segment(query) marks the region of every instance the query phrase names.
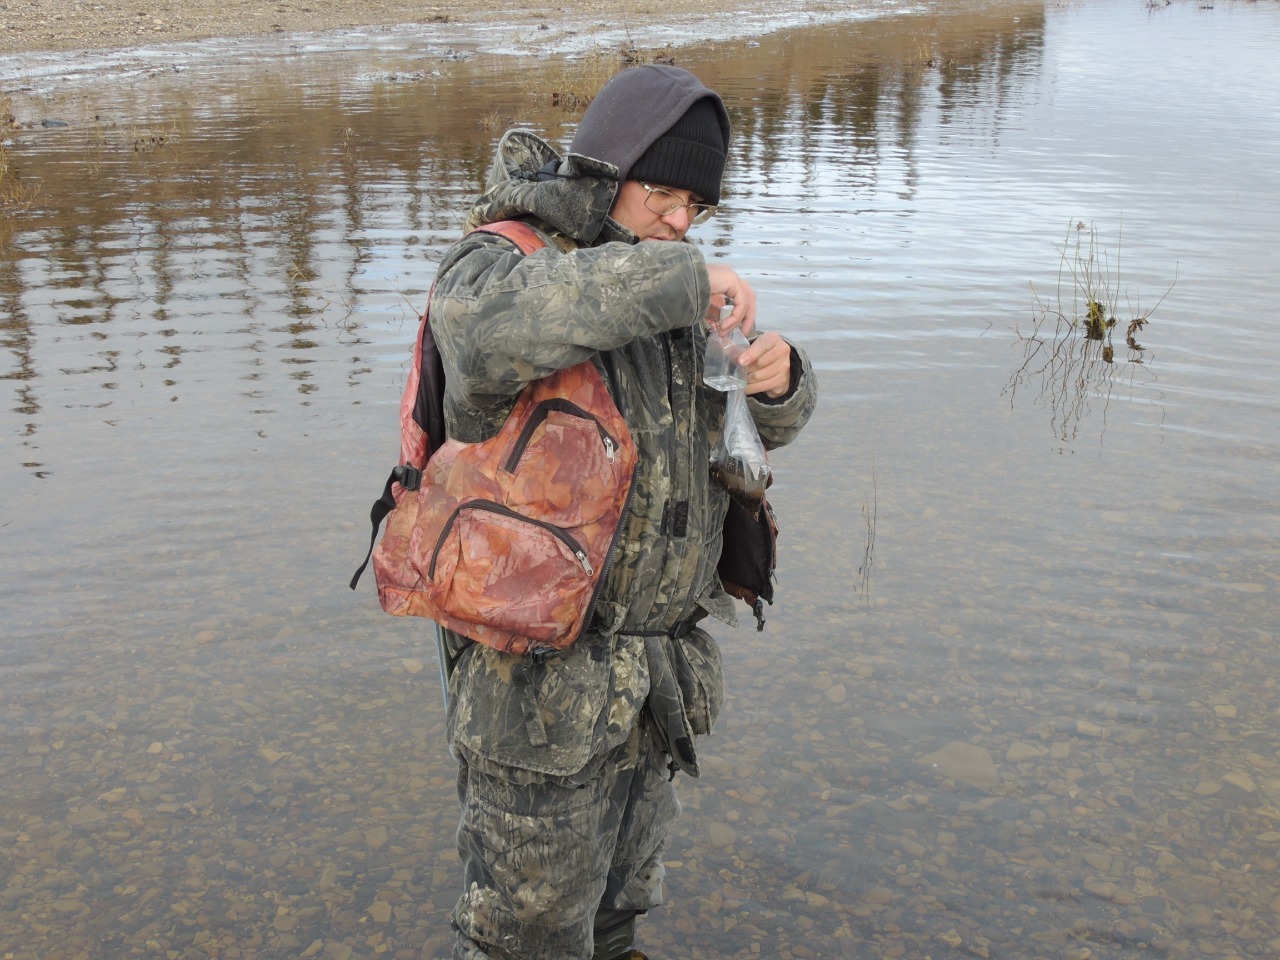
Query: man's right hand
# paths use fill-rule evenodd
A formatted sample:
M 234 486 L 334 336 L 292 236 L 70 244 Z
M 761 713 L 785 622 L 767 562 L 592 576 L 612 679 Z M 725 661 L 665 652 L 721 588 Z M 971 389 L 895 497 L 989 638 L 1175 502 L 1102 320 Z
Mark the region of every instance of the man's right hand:
M 711 288 L 711 308 L 708 313 L 708 321 L 713 323 L 723 335 L 736 328 L 740 328 L 744 336 L 750 336 L 755 329 L 756 315 L 756 296 L 753 288 L 730 267 L 720 263 L 707 263 L 707 270 Z M 733 312 L 727 318 L 719 319 L 719 309 L 726 299 L 733 302 Z

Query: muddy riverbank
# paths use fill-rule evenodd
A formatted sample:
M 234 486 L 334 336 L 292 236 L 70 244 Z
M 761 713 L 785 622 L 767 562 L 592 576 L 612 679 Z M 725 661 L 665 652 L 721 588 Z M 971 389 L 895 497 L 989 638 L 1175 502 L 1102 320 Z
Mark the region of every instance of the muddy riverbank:
M 0 5 L 0 54 L 43 51 L 113 49 L 205 39 L 339 31 L 357 28 L 425 24 L 496 26 L 507 23 L 526 40 L 555 36 L 570 22 L 585 30 L 597 24 L 643 31 L 660 19 L 665 22 L 690 21 L 725 11 L 717 0 L 685 0 L 676 14 L 639 0 L 563 0 L 553 5 L 528 8 L 469 0 L 425 4 L 417 0 L 370 0 L 356 5 L 339 0 L 185 0 L 178 2 L 123 0 L 108 4 L 84 0 L 4 0 Z M 734 7 L 735 18 L 745 13 L 778 14 L 830 10 L 831 3 L 771 3 L 764 0 L 746 0 Z

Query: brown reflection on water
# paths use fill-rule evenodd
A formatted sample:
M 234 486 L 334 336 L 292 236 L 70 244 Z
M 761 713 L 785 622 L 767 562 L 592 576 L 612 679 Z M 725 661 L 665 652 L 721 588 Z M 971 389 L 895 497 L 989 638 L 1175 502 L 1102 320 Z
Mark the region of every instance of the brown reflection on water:
M 362 521 L 393 453 L 397 384 L 416 309 L 503 126 L 520 121 L 558 141 L 575 118 L 548 95 L 591 82 L 591 61 L 569 68 L 489 58 L 389 62 L 370 52 L 339 59 L 301 56 L 222 71 L 211 63 L 27 107 L 73 120 L 71 128 L 32 132 L 11 148 L 43 186 L 38 206 L 17 218 L 0 258 L 4 346 L 4 647 L 0 649 L 0 957 L 39 958 L 444 957 L 458 878 L 452 844 L 457 810 L 431 643 L 423 624 L 395 622 L 342 588 L 368 539 Z M 1234 600 L 1223 612 L 1205 597 L 1176 609 L 1124 579 L 1091 608 L 1059 595 L 1056 562 L 1019 542 L 954 546 L 945 522 L 987 491 L 949 488 L 914 520 L 875 541 L 878 586 L 906 547 L 966 570 L 1016 572 L 1017 599 L 1003 580 L 976 598 L 952 582 L 921 584 L 910 608 L 831 602 L 833 556 L 814 543 L 841 519 L 824 511 L 831 486 L 856 480 L 841 400 L 824 394 L 827 433 L 786 476 L 787 598 L 764 634 L 725 631 L 730 704 L 705 752 L 706 779 L 680 784 L 687 811 L 671 841 L 670 903 L 644 923 L 643 946 L 654 957 L 837 957 L 1184 958 L 1267 942 L 1276 835 L 1238 827 L 1280 820 L 1266 795 L 1280 783 L 1267 724 L 1276 696 L 1249 603 L 1267 590 L 1262 563 L 1211 570 Z M 780 207 L 779 189 L 833 172 L 811 144 L 835 141 L 842 196 L 813 198 L 852 206 L 874 186 L 887 153 L 908 157 L 903 193 L 917 190 L 916 136 L 926 100 L 989 110 L 991 132 L 1012 86 L 1038 68 L 1045 20 L 1041 8 L 1019 5 L 805 30 L 680 56 L 733 96 L 739 132 L 730 201 L 744 209 Z M 730 214 L 715 235 L 733 258 L 752 241 L 776 248 L 795 239 L 770 226 L 741 229 Z M 1197 615 L 1214 620 L 1199 644 L 1116 645 L 1112 635 L 1172 632 Z M 1243 700 L 1257 711 L 1231 732 L 1205 721 L 1164 722 L 1184 691 L 1226 723 Z M 910 496 L 889 462 L 877 482 L 885 500 Z M 1086 570 L 1093 543 L 1072 541 L 1064 552 Z M 1225 692 L 1211 688 L 1243 671 L 1258 682 Z M 1222 556 L 1253 545 L 1230 532 Z M 1003 435 L 977 454 L 997 461 Z M 1213 755 L 1232 743 L 1230 771 Z
M 348 290 L 363 265 L 385 255 L 385 246 L 364 236 L 367 218 L 394 197 L 398 242 L 421 245 L 429 256 L 457 229 L 458 199 L 483 179 L 494 136 L 516 122 L 557 137 L 613 63 L 591 58 L 553 67 L 448 58 L 407 74 L 365 63 L 328 78 L 303 63 L 210 75 L 206 83 L 162 76 L 21 105 L 28 126 L 47 115 L 68 116 L 73 127 L 29 134 L 12 149 L 22 156 L 23 176 L 41 185 L 36 208 L 20 216 L 3 266 L 17 325 L 35 298 L 63 325 L 93 327 L 79 342 L 104 359 L 124 322 L 146 320 L 130 337 L 168 337 L 163 353 L 173 368 L 192 348 L 191 315 L 288 315 L 293 326 L 252 326 L 283 337 L 273 342 L 292 366 L 311 364 L 317 326 L 333 321 L 357 339 L 365 319 Z M 735 105 L 741 145 L 765 171 L 794 150 L 789 108 L 798 99 L 814 105 L 812 123 L 841 128 L 867 154 L 849 169 L 873 175 L 881 125 L 890 121 L 909 139 L 917 100 L 925 85 L 943 92 L 1000 78 L 1037 39 L 1043 13 L 1029 5 L 1013 18 L 1008 12 L 869 21 L 854 40 L 868 55 L 851 76 L 833 77 L 817 71 L 846 36 L 837 31 L 798 31 L 766 38 L 747 55 L 719 58 L 707 68 L 709 81 L 758 88 L 758 96 Z M 37 410 L 49 371 L 26 369 L 23 408 Z M 752 84 L 762 62 L 779 65 L 769 82 Z M 293 370 L 302 393 L 315 392 L 306 371 Z M 51 335 L 44 323 L 13 341 Z M 425 266 L 409 294 L 419 294 L 430 272 Z M 752 188 L 742 186 L 736 201 L 749 202 Z M 204 312 L 188 304 L 205 300 Z
M 20 156 L 23 176 L 40 187 L 35 207 L 20 216 L 2 259 L 11 320 L 24 330 L 7 341 L 21 395 L 12 410 L 26 410 L 28 437 L 40 432 L 45 394 L 62 378 L 101 374 L 101 389 L 116 389 L 111 365 L 142 348 L 145 389 L 163 388 L 170 402 L 181 402 L 193 352 L 206 364 L 232 362 L 225 349 L 253 351 L 256 380 L 275 357 L 304 398 L 322 389 L 311 370 L 317 346 L 331 346 L 335 328 L 349 346 L 361 343 L 382 319 L 362 308 L 362 296 L 397 301 L 402 315 L 418 310 L 431 267 L 422 262 L 404 290 L 398 278 L 366 290 L 360 273 L 392 258 L 433 257 L 458 227 L 460 200 L 482 182 L 493 139 L 515 122 L 557 137 L 616 61 L 589 57 L 565 66 L 427 57 L 411 72 L 384 63 L 345 63 L 331 76 L 299 57 L 250 71 L 195 65 L 200 79 L 160 76 L 19 104 L 27 127 L 50 115 L 71 119 L 72 127 L 26 134 L 10 150 Z M 803 123 L 843 129 L 859 151 L 846 176 L 874 178 L 881 126 L 892 125 L 909 140 L 920 93 L 926 85 L 951 98 L 957 89 L 1000 81 L 1038 42 L 1044 14 L 1032 5 L 956 16 L 874 20 L 858 28 L 853 43 L 864 54 L 848 76 L 820 72 L 849 36 L 837 30 L 791 31 L 713 60 L 705 70 L 709 83 L 756 91 L 734 105 L 743 169 L 772 170 L 810 130 L 792 127 L 793 104 L 813 104 Z M 30 340 L 55 340 L 77 359 L 54 368 L 30 363 Z M 786 64 L 784 85 L 758 83 L 760 60 Z M 227 324 L 236 315 L 245 317 L 247 340 L 227 337 Z M 758 188 L 740 183 L 734 202 L 750 204 Z M 352 369 L 364 370 L 369 358 L 357 352 Z M 152 381 L 156 370 L 170 371 L 158 385 Z M 210 357 L 212 327 L 219 352 Z
M 163 93 L 121 82 L 62 105 L 78 122 L 71 127 L 25 135 L 9 150 L 22 155 L 22 175 L 41 186 L 34 206 L 14 219 L 0 262 L 7 301 L 5 346 L 13 360 L 4 377 L 21 382 L 18 404 L 28 438 L 40 433 L 47 395 L 72 378 L 100 375 L 100 388 L 115 389 L 112 369 L 122 352 L 140 356 L 144 391 L 164 387 L 168 401 L 181 401 L 192 354 L 202 354 L 203 368 L 244 365 L 226 350 L 254 353 L 252 379 L 262 379 L 264 364 L 281 363 L 303 397 L 320 389 L 309 369 L 318 348 L 332 348 L 335 327 L 348 347 L 360 339 L 365 316 L 353 286 L 362 267 L 385 255 L 385 245 L 361 234 L 386 227 L 387 207 L 394 207 L 394 246 L 433 246 L 456 227 L 459 196 L 481 180 L 489 144 L 475 117 L 489 109 L 485 97 L 510 99 L 510 90 L 462 64 L 450 81 L 468 93 L 457 99 L 434 83 L 373 84 L 348 99 L 322 77 L 287 73 L 218 77 L 204 90 L 162 78 Z M 32 355 L 51 352 L 73 358 L 63 363 L 34 363 Z M 407 295 L 420 294 L 430 267 L 424 263 Z M 374 290 L 385 299 L 401 291 Z
M 938 96 L 944 111 L 973 104 L 977 90 L 997 106 L 1015 80 L 1017 70 L 1036 66 L 1043 43 L 1044 13 L 1040 5 L 1028 4 L 957 16 L 927 15 L 916 18 L 873 20 L 848 31 L 801 31 L 763 38 L 753 54 L 715 63 L 712 74 L 735 89 L 755 89 L 751 102 L 734 104 L 736 128 L 753 150 L 758 151 L 764 169 L 795 158 L 795 143 L 813 141 L 816 130 L 838 130 L 841 143 L 851 149 L 849 170 L 873 178 L 875 158 L 888 147 L 911 149 L 925 95 Z M 765 81 L 758 70 L 758 63 L 771 64 Z M 885 130 L 895 131 L 898 141 L 885 138 Z M 798 129 L 795 124 L 795 106 L 801 105 Z M 814 164 L 819 159 L 808 155 L 802 160 Z M 834 73 L 831 64 L 842 64 Z

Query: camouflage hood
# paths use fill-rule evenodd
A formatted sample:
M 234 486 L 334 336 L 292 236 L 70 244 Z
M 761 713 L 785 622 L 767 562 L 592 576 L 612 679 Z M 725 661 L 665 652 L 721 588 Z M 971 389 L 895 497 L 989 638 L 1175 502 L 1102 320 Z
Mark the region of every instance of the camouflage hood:
M 529 131 L 511 130 L 501 139 L 487 177 L 486 188 L 467 214 L 466 227 L 468 231 L 489 223 L 532 216 L 584 246 L 613 240 L 634 241 L 634 236 L 609 216 L 619 188 L 619 171 L 615 165 L 574 154 L 562 157 L 543 139 Z

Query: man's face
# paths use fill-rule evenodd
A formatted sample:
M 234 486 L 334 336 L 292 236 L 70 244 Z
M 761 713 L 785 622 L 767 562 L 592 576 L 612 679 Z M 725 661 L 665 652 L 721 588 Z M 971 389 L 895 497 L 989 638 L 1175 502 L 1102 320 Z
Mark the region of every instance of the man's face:
M 655 211 L 679 201 L 686 204 L 699 202 L 699 198 L 690 191 L 651 184 L 646 185 L 634 180 L 627 180 L 621 185 L 611 216 L 619 223 L 630 230 L 641 240 L 682 240 L 689 230 L 692 216 L 689 207 L 682 206 L 666 216 Z

